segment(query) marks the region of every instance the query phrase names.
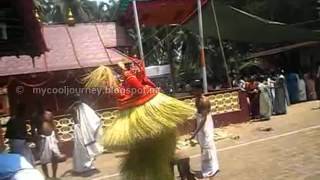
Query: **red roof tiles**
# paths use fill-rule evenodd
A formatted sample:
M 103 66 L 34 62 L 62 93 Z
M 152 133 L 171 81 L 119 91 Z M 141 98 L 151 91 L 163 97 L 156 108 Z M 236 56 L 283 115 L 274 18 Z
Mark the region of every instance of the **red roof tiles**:
M 22 56 L 19 58 L 12 56 L 1 57 L 0 62 L 0 76 L 17 75 L 21 74 L 36 73 L 50 71 L 56 71 L 89 67 L 93 67 L 101 65 L 109 65 L 118 63 L 125 57 L 118 52 L 114 47 L 120 47 L 131 46 L 123 29 L 114 23 L 102 23 L 98 24 L 78 24 L 72 28 L 65 25 L 52 25 L 44 26 L 42 30 L 49 51 L 39 57 L 34 58 L 34 67 L 31 57 L 27 56 Z

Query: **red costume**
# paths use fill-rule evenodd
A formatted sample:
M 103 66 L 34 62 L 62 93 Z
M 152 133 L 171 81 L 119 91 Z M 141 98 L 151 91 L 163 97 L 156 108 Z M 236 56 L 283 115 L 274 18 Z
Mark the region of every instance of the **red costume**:
M 124 109 L 141 105 L 145 103 L 154 97 L 158 94 L 158 91 L 155 85 L 146 77 L 139 79 L 131 72 L 133 71 L 126 71 L 124 74 L 124 81 L 120 87 L 120 93 L 118 97 L 118 105 L 120 109 Z

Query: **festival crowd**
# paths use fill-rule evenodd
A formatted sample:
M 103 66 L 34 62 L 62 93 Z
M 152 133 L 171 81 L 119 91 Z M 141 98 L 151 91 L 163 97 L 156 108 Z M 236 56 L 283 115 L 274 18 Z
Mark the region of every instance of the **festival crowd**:
M 282 70 L 278 70 L 278 71 L 270 73 L 260 73 L 255 75 L 245 76 L 234 75 L 232 83 L 233 87 L 239 88 L 247 94 L 247 101 L 249 106 L 251 118 L 257 120 L 269 120 L 272 115 L 282 115 L 287 113 L 287 107 L 291 104 L 308 101 L 317 100 L 320 96 L 320 71 L 317 73 L 313 73 L 311 72 L 303 74 L 305 75 L 294 73 L 286 73 Z

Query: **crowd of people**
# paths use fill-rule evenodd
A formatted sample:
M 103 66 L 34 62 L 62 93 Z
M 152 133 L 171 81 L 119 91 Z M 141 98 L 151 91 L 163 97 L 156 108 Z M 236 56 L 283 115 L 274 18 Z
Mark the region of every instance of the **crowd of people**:
M 13 116 L 11 117 L 6 126 L 6 132 L 5 136 L 9 141 L 9 146 L 10 154 L 2 152 L 0 155 L 0 159 L 6 159 L 10 161 L 5 164 L 2 164 L 4 161 L 1 160 L 2 169 L 0 169 L 0 174 L 7 179 L 14 179 L 18 180 L 32 178 L 32 179 L 41 180 L 45 178 L 57 179 L 58 163 L 66 161 L 66 155 L 60 152 L 59 139 L 52 112 L 43 108 L 42 104 L 38 102 L 36 106 L 36 109 L 32 115 L 30 123 L 31 125 L 31 134 L 27 132 L 27 123 L 26 106 L 22 103 L 18 104 Z M 74 114 L 74 138 L 73 167 L 73 172 L 76 174 L 84 173 L 95 169 L 93 163 L 95 156 L 103 152 L 102 146 L 96 142 L 96 140 L 100 134 L 99 131 L 101 124 L 100 117 L 87 105 L 79 100 L 70 106 L 69 110 Z M 39 173 L 37 173 L 35 167 L 37 161 L 41 166 L 44 176 Z M 47 165 L 51 163 L 52 169 L 52 175 L 50 178 Z M 21 171 L 30 168 L 35 169 L 32 171 Z
M 309 72 L 302 75 L 295 73 L 289 73 L 285 74 L 284 70 L 278 70 L 280 71 L 269 73 L 262 73 L 254 75 L 246 76 L 234 76 L 232 83 L 233 87 L 239 88 L 247 94 L 247 100 L 250 112 L 251 118 L 258 120 L 269 120 L 272 115 L 281 115 L 287 113 L 287 107 L 291 104 L 302 102 L 309 100 L 316 100 L 320 97 L 319 93 L 320 85 L 318 85 L 320 82 L 319 78 L 320 73 L 318 73 L 318 76 L 314 73 Z

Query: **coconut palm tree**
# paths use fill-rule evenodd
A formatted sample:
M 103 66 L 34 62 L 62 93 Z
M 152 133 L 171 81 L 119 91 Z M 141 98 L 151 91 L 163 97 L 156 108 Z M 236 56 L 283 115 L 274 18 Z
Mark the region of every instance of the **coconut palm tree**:
M 52 23 L 64 23 L 70 10 L 72 12 L 76 22 L 93 22 L 110 21 L 114 21 L 116 12 L 119 2 L 120 1 L 114 0 L 103 1 L 85 0 L 34 0 L 35 5 L 43 22 Z

